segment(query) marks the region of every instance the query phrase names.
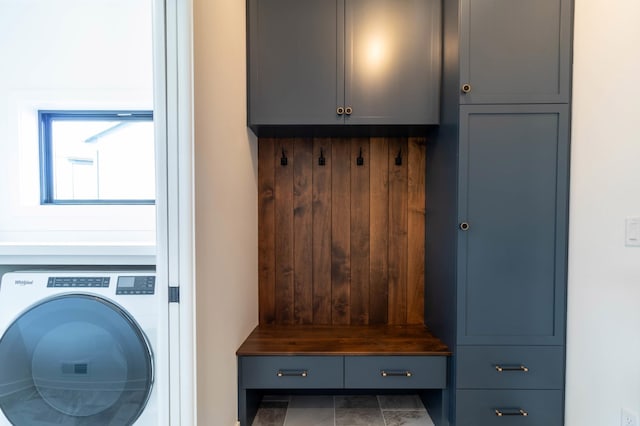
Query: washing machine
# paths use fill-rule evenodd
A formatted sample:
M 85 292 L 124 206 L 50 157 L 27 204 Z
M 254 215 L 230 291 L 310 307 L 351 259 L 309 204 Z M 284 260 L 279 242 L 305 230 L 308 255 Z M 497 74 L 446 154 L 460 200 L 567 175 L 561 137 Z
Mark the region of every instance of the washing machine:
M 0 283 L 0 425 L 28 426 L 61 425 L 125 425 L 156 426 L 161 424 L 156 355 L 163 319 L 155 274 L 151 272 L 7 272 Z

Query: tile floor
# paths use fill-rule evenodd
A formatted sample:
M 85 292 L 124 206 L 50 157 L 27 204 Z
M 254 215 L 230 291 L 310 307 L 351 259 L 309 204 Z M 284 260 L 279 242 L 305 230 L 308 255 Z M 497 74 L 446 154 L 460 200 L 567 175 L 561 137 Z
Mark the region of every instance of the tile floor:
M 419 397 L 415 395 L 385 395 L 375 396 L 371 395 L 353 396 L 311 396 L 294 395 L 290 396 L 264 396 L 252 426 L 430 426 L 434 425 Z

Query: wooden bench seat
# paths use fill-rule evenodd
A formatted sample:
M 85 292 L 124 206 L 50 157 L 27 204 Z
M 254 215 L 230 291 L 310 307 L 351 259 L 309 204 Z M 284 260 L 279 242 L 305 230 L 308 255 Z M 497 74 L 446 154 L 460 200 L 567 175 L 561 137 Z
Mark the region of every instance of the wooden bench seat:
M 282 355 L 404 355 L 439 356 L 451 354 L 447 346 L 441 341 L 430 333 L 425 326 L 402 325 L 394 326 L 390 325 L 370 326 L 266 326 L 257 326 L 237 351 L 237 356 Z

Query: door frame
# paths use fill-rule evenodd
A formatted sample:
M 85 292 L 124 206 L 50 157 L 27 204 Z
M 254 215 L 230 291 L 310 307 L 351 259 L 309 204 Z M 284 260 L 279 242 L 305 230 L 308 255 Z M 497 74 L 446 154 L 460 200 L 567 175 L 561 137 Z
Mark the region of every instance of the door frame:
M 154 98 L 154 113 L 158 148 L 156 154 L 158 192 L 156 201 L 157 231 L 156 271 L 159 282 L 178 289 L 179 303 L 168 303 L 169 336 L 167 340 L 169 384 L 168 391 L 165 397 L 169 398 L 169 425 L 197 425 L 196 415 L 195 334 L 195 276 L 194 235 L 193 164 L 193 97 L 192 93 L 193 65 L 193 25 L 193 0 L 153 0 Z

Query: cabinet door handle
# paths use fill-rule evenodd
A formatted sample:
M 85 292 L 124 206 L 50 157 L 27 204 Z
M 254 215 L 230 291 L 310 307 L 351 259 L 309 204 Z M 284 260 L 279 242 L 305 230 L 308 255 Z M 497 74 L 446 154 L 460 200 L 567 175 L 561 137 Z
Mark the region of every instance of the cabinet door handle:
M 500 417 L 507 416 L 520 416 L 524 417 L 528 416 L 528 412 L 527 412 L 523 409 L 495 409 L 495 412 L 496 416 Z
M 464 231 L 465 231 L 469 230 L 470 226 L 468 222 L 463 222 L 459 224 L 459 228 Z
M 517 371 L 524 372 L 528 372 L 529 368 L 523 365 L 511 366 L 505 365 L 503 366 L 499 365 L 495 365 L 495 369 L 499 372 Z
M 403 371 L 391 371 L 381 370 L 379 374 L 383 377 L 412 377 L 412 372 L 407 370 Z
M 345 108 L 345 114 L 347 115 L 351 115 L 353 111 L 352 107 L 349 106 Z
M 277 373 L 277 377 L 301 377 L 306 378 L 308 375 L 308 370 L 278 370 Z
M 472 88 L 470 84 L 466 83 L 461 86 L 461 91 L 466 94 L 471 92 Z
M 340 106 L 341 107 L 337 107 L 336 111 L 337 115 L 343 115 L 345 111 L 344 107 Z

